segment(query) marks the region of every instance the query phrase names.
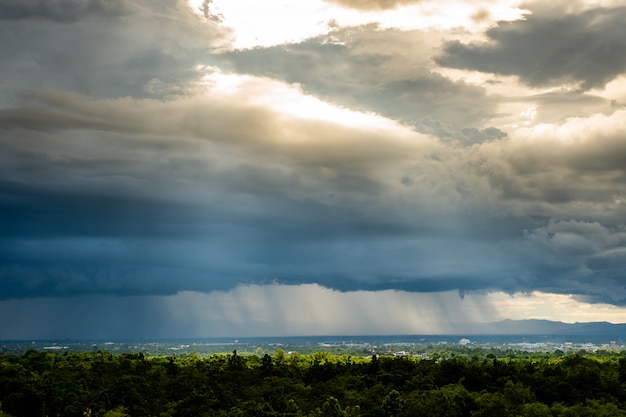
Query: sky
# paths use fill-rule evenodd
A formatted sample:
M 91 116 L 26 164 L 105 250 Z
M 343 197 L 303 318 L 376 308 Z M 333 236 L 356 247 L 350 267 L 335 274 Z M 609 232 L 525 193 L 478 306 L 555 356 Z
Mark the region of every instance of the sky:
M 0 339 L 219 337 L 358 334 L 459 334 L 467 323 L 536 318 L 569 322 L 601 321 L 626 323 L 626 1 L 622 0 L 290 0 L 5 0 L 0 3 Z

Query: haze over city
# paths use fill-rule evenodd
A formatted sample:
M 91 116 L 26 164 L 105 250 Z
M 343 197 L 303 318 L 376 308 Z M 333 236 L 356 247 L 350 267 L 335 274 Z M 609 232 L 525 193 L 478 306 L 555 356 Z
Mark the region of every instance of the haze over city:
M 220 337 L 355 334 L 458 334 L 468 322 L 487 323 L 507 319 L 543 319 L 568 322 L 626 321 L 626 0 L 534 1 L 490 0 L 308 0 L 304 1 L 184 0 L 5 0 L 0 3 L 0 339 Z

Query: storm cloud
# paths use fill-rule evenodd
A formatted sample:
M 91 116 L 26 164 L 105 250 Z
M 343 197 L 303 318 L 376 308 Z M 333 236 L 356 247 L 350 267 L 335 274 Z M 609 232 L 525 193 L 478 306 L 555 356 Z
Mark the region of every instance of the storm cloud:
M 253 26 L 228 27 L 230 8 L 212 1 L 212 12 L 224 14 L 223 23 L 207 17 L 197 5 L 181 1 L 128 2 L 128 15 L 98 8 L 99 2 L 85 2 L 82 11 L 64 11 L 69 2 L 5 3 L 0 46 L 0 76 L 0 311 L 20 311 L 27 327 L 33 324 L 49 308 L 58 308 L 60 318 L 71 315 L 89 299 L 98 305 L 89 320 L 101 320 L 117 301 L 125 312 L 149 311 L 173 329 L 180 320 L 169 316 L 193 299 L 197 323 L 183 327 L 198 336 L 202 324 L 224 335 L 235 322 L 242 331 L 259 325 L 253 317 L 279 318 L 286 329 L 297 329 L 307 318 L 284 319 L 291 304 L 273 308 L 281 294 L 308 301 L 310 317 L 319 317 L 329 331 L 345 331 L 353 317 L 334 329 L 322 312 L 312 313 L 326 298 L 336 311 L 345 299 L 353 311 L 365 311 L 377 296 L 391 311 L 394 297 L 414 315 L 405 331 L 428 319 L 428 311 L 459 321 L 470 307 L 478 321 L 497 316 L 507 303 L 481 306 L 464 300 L 486 300 L 493 294 L 535 297 L 571 297 L 579 303 L 626 305 L 624 278 L 626 243 L 626 144 L 626 75 L 615 49 L 622 45 L 619 21 L 623 8 L 542 9 L 535 4 L 525 20 L 501 21 L 483 33 L 481 24 L 453 30 L 437 27 L 410 29 L 375 23 L 352 26 L 333 24 L 309 39 L 239 50 L 231 37 Z M 144 318 L 153 335 L 179 335 L 171 329 L 158 330 L 155 321 Z M 429 308 L 409 307 L 411 295 Z M 88 334 L 85 323 L 76 322 L 77 334 Z M 201 307 L 210 301 L 223 310 Z M 54 17 L 51 6 L 66 17 Z
M 620 229 L 624 205 L 616 196 L 623 182 L 623 145 L 619 133 L 626 116 L 622 111 L 607 118 L 574 120 L 555 129 L 520 131 L 516 137 L 489 142 L 466 151 L 394 123 L 365 128 L 284 115 L 256 104 L 245 86 L 276 93 L 280 86 L 270 79 L 247 78 L 236 92 L 202 94 L 163 102 L 155 100 L 94 100 L 81 95 L 49 92 L 25 97 L 25 105 L 0 114 L 6 134 L 3 183 L 5 231 L 3 282 L 8 297 L 27 297 L 47 294 L 171 294 L 182 290 L 207 291 L 232 288 L 243 283 L 315 283 L 345 291 L 398 289 L 410 291 L 485 290 L 528 291 L 538 288 L 608 297 L 623 304 L 626 294 L 580 283 L 574 277 L 593 277 L 612 287 L 619 286 L 620 265 L 612 254 L 624 245 Z M 570 245 L 559 245 L 550 228 L 569 222 L 594 225 L 612 238 L 570 230 L 571 240 L 589 241 L 584 252 L 572 255 Z M 585 131 L 596 131 L 596 124 L 603 126 L 603 135 L 587 139 Z M 285 85 L 285 94 L 301 93 Z
M 48 20 L 61 23 L 68 23 L 76 21 L 86 16 L 93 15 L 108 15 L 113 16 L 126 14 L 132 11 L 132 3 L 125 0 L 57 0 L 53 1 L 29 0 L 5 0 L 0 5 L 0 20 L 12 20 L 31 19 Z
M 447 43 L 442 54 L 436 58 L 437 63 L 444 66 L 517 76 L 528 85 L 543 87 L 564 83 L 579 84 L 584 91 L 595 87 L 602 87 L 626 70 L 626 58 L 622 52 L 626 46 L 626 29 L 622 23 L 626 17 L 626 7 L 600 8 L 562 14 L 556 16 L 531 13 L 525 20 L 501 23 L 486 33 L 489 42 L 480 42 L 464 43 L 458 40 Z

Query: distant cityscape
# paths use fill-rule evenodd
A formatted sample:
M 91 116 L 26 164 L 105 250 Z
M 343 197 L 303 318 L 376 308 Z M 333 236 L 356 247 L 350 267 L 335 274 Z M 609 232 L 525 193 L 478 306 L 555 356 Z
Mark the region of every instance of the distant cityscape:
M 432 353 L 455 349 L 490 351 L 566 353 L 582 352 L 618 352 L 626 350 L 626 340 L 601 341 L 596 338 L 583 339 L 579 336 L 550 338 L 550 336 L 479 336 L 475 337 L 441 336 L 404 336 L 320 337 L 249 338 L 228 340 L 222 339 L 168 340 L 156 341 L 10 341 L 0 342 L 0 354 L 20 354 L 30 350 L 57 352 L 94 352 L 102 350 L 116 354 L 143 352 L 153 355 L 182 356 L 193 354 L 206 355 L 231 353 L 235 349 L 241 354 L 259 355 L 274 354 L 281 349 L 285 355 L 298 354 L 308 354 L 320 351 L 326 351 L 336 354 L 367 356 L 378 355 L 408 356 L 425 359 L 432 359 Z
M 23 353 L 29 350 L 60 352 L 96 352 L 100 350 L 117 354 L 140 352 L 155 355 L 178 356 L 194 354 L 205 355 L 228 353 L 236 350 L 241 354 L 260 355 L 273 354 L 279 350 L 286 354 L 305 354 L 326 351 L 336 354 L 367 356 L 378 355 L 410 356 L 428 359 L 435 353 L 453 349 L 471 350 L 476 349 L 497 351 L 501 356 L 503 352 L 545 352 L 549 353 L 600 352 L 615 352 L 626 351 L 626 325 L 602 322 L 569 324 L 544 320 L 505 320 L 501 322 L 467 325 L 468 334 L 449 335 L 307 336 L 216 338 L 150 340 L 146 339 L 128 340 L 44 340 L 0 341 L 0 353 Z

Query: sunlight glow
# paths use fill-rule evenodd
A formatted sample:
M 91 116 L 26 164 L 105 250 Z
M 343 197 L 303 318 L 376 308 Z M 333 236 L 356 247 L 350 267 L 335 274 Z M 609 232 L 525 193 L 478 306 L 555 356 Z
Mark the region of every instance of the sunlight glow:
M 626 308 L 602 303 L 593 304 L 578 300 L 572 294 L 552 294 L 535 291 L 529 294 L 516 294 L 512 296 L 503 292 L 491 293 L 487 297 L 500 316 L 512 319 L 542 319 L 566 322 L 567 323 L 605 321 L 613 323 L 621 323 L 626 322 Z
M 451 0 L 419 2 L 415 4 L 388 10 L 376 11 L 361 11 L 343 8 L 320 0 L 301 2 L 278 0 L 268 0 L 256 7 L 251 7 L 250 2 L 243 0 L 214 0 L 209 4 L 211 15 L 218 17 L 223 25 L 234 30 L 235 34 L 234 48 L 239 49 L 262 47 L 299 42 L 305 39 L 326 34 L 338 27 L 356 26 L 374 23 L 383 28 L 395 28 L 406 30 L 435 28 L 436 29 L 462 28 L 471 32 L 479 32 L 499 21 L 509 21 L 523 18 L 526 11 L 519 8 L 519 0 L 493 0 L 475 1 Z M 202 0 L 189 0 L 189 5 L 198 15 L 203 16 Z
M 224 95 L 241 97 L 250 104 L 272 109 L 281 114 L 301 119 L 322 121 L 360 128 L 389 129 L 400 131 L 408 131 L 408 129 L 396 122 L 373 113 L 359 112 L 326 102 L 304 92 L 298 84 L 289 84 L 273 79 L 242 74 L 224 73 L 213 67 L 198 67 L 198 70 L 207 72 L 203 77 L 204 85 L 213 93 Z
M 626 75 L 620 75 L 605 85 L 604 89 L 594 89 L 590 91 L 590 94 L 601 96 L 609 100 L 612 108 L 626 108 Z

